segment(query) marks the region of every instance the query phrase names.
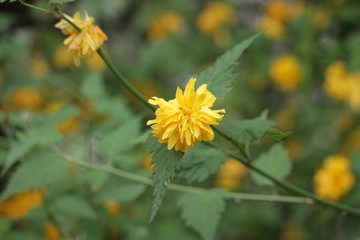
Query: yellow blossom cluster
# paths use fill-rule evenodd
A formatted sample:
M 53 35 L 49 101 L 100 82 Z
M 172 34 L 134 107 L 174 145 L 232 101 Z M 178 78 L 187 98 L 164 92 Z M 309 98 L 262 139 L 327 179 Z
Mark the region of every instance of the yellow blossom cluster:
M 201 141 L 208 141 L 214 139 L 214 134 L 210 125 L 218 125 L 217 121 L 222 120 L 223 116 L 218 113 L 225 113 L 225 109 L 217 110 L 211 110 L 216 98 L 207 88 L 207 84 L 203 84 L 195 91 L 196 78 L 191 78 L 187 84 L 184 93 L 178 86 L 175 99 L 168 101 L 157 97 L 153 97 L 148 101 L 153 105 L 157 105 L 160 107 L 155 111 L 156 119 L 147 121 L 147 124 L 152 126 L 154 136 L 157 137 L 159 142 L 166 143 L 169 150 L 175 147 L 175 149 L 184 152 L 190 147 Z
M 256 25 L 261 29 L 268 28 L 265 35 L 273 39 L 279 39 L 283 37 L 285 30 L 285 23 L 291 19 L 295 18 L 300 15 L 301 15 L 304 10 L 304 4 L 300 1 L 271 0 L 268 0 L 265 9 L 265 15 L 257 20 Z
M 54 27 L 61 29 L 62 33 L 69 36 L 64 41 L 64 43 L 67 47 L 69 52 L 72 54 L 74 62 L 76 66 L 80 66 L 80 58 L 92 56 L 94 52 L 98 50 L 103 44 L 107 37 L 99 27 L 93 24 L 95 20 L 91 17 L 85 11 L 85 19 L 82 18 L 79 12 L 76 12 L 73 17 L 73 18 L 67 15 L 64 16 L 81 29 L 81 31 L 79 31 L 72 25 L 64 19 L 61 19 Z
M 335 61 L 326 68 L 325 75 L 324 88 L 327 94 L 335 100 L 340 101 L 346 101 L 352 109 L 356 111 L 360 110 L 360 72 L 349 73 L 344 62 L 340 61 Z
M 9 111 L 35 110 L 39 110 L 41 108 L 43 101 L 39 90 L 35 88 L 31 87 L 22 87 L 24 88 L 19 88 L 11 92 L 7 95 L 4 97 L 3 101 L 4 105 L 2 107 L 4 110 Z
M 230 191 L 232 191 L 238 188 L 240 184 L 240 180 L 243 179 L 246 174 L 246 167 L 241 163 L 237 160 L 232 158 L 229 158 L 221 167 L 218 172 L 216 180 L 216 185 L 224 188 Z
M 14 219 L 18 219 L 22 218 L 28 214 L 32 209 L 38 206 L 42 203 L 43 199 L 43 191 L 39 189 L 35 190 L 32 190 L 20 193 L 13 195 L 6 199 L 0 202 L 0 216 L 8 217 L 9 218 Z
M 340 155 L 331 155 L 326 158 L 322 167 L 316 171 L 314 178 L 314 186 L 315 194 L 321 197 L 332 200 L 336 201 L 347 194 L 350 190 L 354 184 L 354 176 L 350 169 L 350 163 L 348 158 L 344 156 Z
M 180 30 L 184 23 L 182 17 L 176 13 L 172 11 L 167 11 L 156 17 L 150 22 L 148 29 L 147 35 L 149 40 L 152 41 L 160 41 L 165 39 L 169 36 L 176 33 Z
M 296 89 L 302 77 L 300 64 L 295 56 L 287 54 L 288 55 L 283 55 L 276 58 L 271 64 L 269 70 L 269 74 L 271 79 L 279 89 L 286 91 Z

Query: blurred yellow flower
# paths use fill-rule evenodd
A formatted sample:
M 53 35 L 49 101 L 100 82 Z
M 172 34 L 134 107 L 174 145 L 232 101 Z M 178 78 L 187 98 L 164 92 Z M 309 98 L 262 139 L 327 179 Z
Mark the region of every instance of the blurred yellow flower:
M 330 11 L 324 8 L 315 8 L 313 11 L 312 15 L 312 19 L 311 19 L 316 29 L 323 29 L 327 28 L 329 24 L 331 19 L 331 16 Z
M 302 77 L 301 74 L 301 70 L 300 65 L 296 57 L 292 55 L 282 55 L 274 60 L 271 65 L 269 70 L 269 74 L 271 79 L 279 89 L 287 91 L 288 90 L 292 90 L 296 89 Z
M 61 235 L 60 231 L 55 224 L 51 223 L 52 222 L 48 222 L 44 224 L 42 229 L 44 236 L 48 239 L 53 240 L 57 240 L 61 239 Z
M 343 101 L 347 99 L 348 97 L 348 88 L 349 90 L 348 81 L 348 73 L 344 62 L 340 61 L 335 61 L 337 62 L 334 62 L 328 66 L 325 73 L 325 77 L 324 88 L 328 95 L 334 99 L 339 101 Z
M 161 98 L 153 97 L 149 99 L 149 103 L 160 106 L 155 113 L 156 119 L 147 121 L 147 125 L 152 125 L 153 133 L 155 137 L 157 137 L 159 142 L 168 144 L 168 148 L 169 150 L 175 147 L 175 149 L 184 152 L 191 146 L 195 145 L 199 141 L 208 141 L 214 139 L 214 134 L 210 125 L 218 125 L 217 121 L 222 120 L 223 116 L 218 113 L 225 113 L 225 109 L 217 110 L 211 110 L 216 98 L 211 92 L 207 90 L 207 84 L 203 84 L 195 91 L 196 78 L 191 78 L 187 84 L 184 93 L 178 86 L 175 99 L 167 101 Z
M 80 66 L 80 58 L 88 56 L 92 56 L 94 52 L 98 50 L 103 44 L 107 37 L 99 27 L 93 24 L 95 20 L 91 17 L 88 16 L 87 12 L 85 12 L 85 19 L 82 19 L 79 12 L 76 12 L 72 18 L 66 14 L 65 16 L 82 30 L 80 32 L 76 29 L 69 23 L 66 20 L 62 19 L 54 27 L 61 29 L 63 34 L 70 35 L 64 41 L 64 43 L 67 47 L 69 52 L 72 54 L 74 62 L 76 66 Z
M 48 62 L 44 59 L 40 57 L 36 57 L 32 59 L 31 58 L 31 63 L 29 71 L 29 75 L 34 78 L 42 77 L 42 76 L 46 75 L 49 71 L 49 66 Z
M 241 163 L 237 160 L 232 158 L 229 158 L 221 167 L 218 172 L 216 179 L 216 185 L 224 188 L 230 191 L 232 191 L 239 187 L 240 184 L 240 180 L 243 179 L 247 172 L 246 167 Z
M 150 155 L 148 155 L 142 160 L 141 165 L 145 170 L 150 171 L 152 170 L 154 165 L 152 163 L 151 165 L 152 156 Z
M 202 11 L 198 17 L 197 21 L 197 25 L 198 27 L 203 33 L 208 34 L 215 34 L 217 30 L 226 24 L 230 24 L 235 22 L 235 11 L 232 6 L 224 2 L 211 2 L 207 4 L 207 6 Z
M 350 108 L 356 111 L 359 111 L 360 109 L 360 72 L 355 72 L 357 73 L 352 73 L 348 75 L 348 101 Z
M 56 129 L 60 132 L 64 133 L 68 133 L 73 131 L 79 127 L 80 123 L 80 118 L 77 116 L 72 116 L 59 123 L 56 125 Z M 66 103 L 61 101 L 57 101 L 59 102 L 51 102 L 45 106 L 44 110 L 43 111 L 48 114 L 52 114 L 57 112 L 61 109 L 63 108 Z
M 54 63 L 55 67 L 60 68 L 65 68 L 71 66 L 72 61 L 72 57 L 65 46 L 61 45 L 55 51 L 52 58 Z
M 85 60 L 86 64 L 88 65 L 91 70 L 96 71 L 102 71 L 106 69 L 106 65 L 104 61 L 102 59 L 99 54 L 94 54 L 94 55 L 86 57 Z
M 28 214 L 32 209 L 38 206 L 42 203 L 43 199 L 43 191 L 39 189 L 35 190 L 32 190 L 16 194 L 0 202 L 0 216 L 8 217 L 9 218 L 14 219 L 18 219 L 22 218 Z
M 175 33 L 179 32 L 184 23 L 182 17 L 176 13 L 171 11 L 167 11 L 158 16 L 155 17 L 150 23 L 148 29 L 147 35 L 149 40 L 152 41 L 160 41 L 165 39 L 169 36 Z
M 314 178 L 314 186 L 315 194 L 321 197 L 332 200 L 336 201 L 348 193 L 354 184 L 354 176 L 350 169 L 350 163 L 348 158 L 344 156 L 340 155 L 331 155 L 326 158 L 324 163 L 322 167 L 316 171 Z
M 286 21 L 291 17 L 289 9 L 290 6 L 288 2 L 287 1 L 279 0 L 270 0 L 267 2 L 266 11 L 266 15 L 281 22 L 285 22 Z
M 115 201 L 107 201 L 103 203 L 103 204 L 107 210 L 112 216 L 116 216 L 120 215 L 121 211 L 121 209 L 119 203 Z
M 37 110 L 41 107 L 42 103 L 42 98 L 39 92 L 39 91 L 34 88 L 28 87 L 24 87 L 26 88 L 20 88 L 13 91 L 7 96 L 5 97 L 4 102 L 4 110 L 11 111 L 32 110 Z
M 272 39 L 280 39 L 283 37 L 285 29 L 284 24 L 280 21 L 274 18 L 269 17 L 265 16 L 257 20 L 256 23 L 257 27 L 262 30 L 263 29 L 267 28 L 265 32 L 264 33 L 266 36 Z

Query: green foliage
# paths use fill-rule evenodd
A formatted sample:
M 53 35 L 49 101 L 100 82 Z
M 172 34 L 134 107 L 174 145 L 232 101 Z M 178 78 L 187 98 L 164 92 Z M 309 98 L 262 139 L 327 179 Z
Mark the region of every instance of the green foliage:
M 217 171 L 221 165 L 225 162 L 227 156 L 224 152 L 214 148 L 210 148 L 202 146 L 201 144 L 197 144 L 197 145 L 189 149 L 184 155 L 181 162 L 179 171 L 177 174 L 178 177 L 185 179 L 190 183 L 196 181 L 200 182 L 204 180 L 209 176 Z
M 219 220 L 220 222 L 221 215 L 225 208 L 225 198 L 226 190 L 222 189 L 215 189 L 207 191 L 200 193 L 191 193 L 183 194 L 179 199 L 178 204 L 181 206 L 182 212 L 181 216 L 185 221 L 187 225 L 191 227 L 198 232 L 199 232 L 203 239 L 208 240 L 214 239 L 214 237 Z
M 98 152 L 105 157 L 112 159 L 118 158 L 122 153 L 127 152 L 137 143 L 137 140 L 140 136 L 140 118 L 136 118 L 130 120 L 122 125 L 121 125 L 116 129 L 111 131 L 106 135 L 99 140 L 96 148 Z
M 248 48 L 253 41 L 263 33 L 261 32 L 245 40 L 238 44 L 219 58 L 214 65 L 208 68 L 199 74 L 199 76 L 194 76 L 198 78 L 197 79 L 196 85 L 199 86 L 203 84 L 207 84 L 209 91 L 217 97 L 221 97 L 227 94 L 231 89 L 231 85 L 233 81 L 237 78 L 237 74 L 235 72 L 236 66 L 236 62 L 246 48 Z
M 68 2 L 72 2 L 76 0 L 50 0 L 51 3 L 60 4 L 67 3 Z
M 268 120 L 267 119 L 267 112 L 265 111 L 258 117 L 254 119 L 244 120 L 239 120 L 236 125 L 235 128 L 230 133 L 234 139 L 241 143 L 248 144 L 254 144 L 258 142 L 258 140 L 265 136 L 270 129 L 275 125 L 275 122 Z
M 256 159 L 252 165 L 275 177 L 280 180 L 282 180 L 291 173 L 292 163 L 288 156 L 287 150 L 280 144 L 276 144 L 267 152 L 262 154 Z M 268 179 L 264 177 L 253 171 L 251 171 L 252 178 L 257 184 L 262 185 L 273 185 L 274 183 Z
M 67 167 L 67 163 L 57 155 L 51 152 L 45 151 L 36 151 L 31 154 L 32 155 L 27 157 L 14 173 L 8 184 L 6 186 L 3 193 L 1 195 L 1 199 L 5 199 L 13 194 L 28 190 L 44 187 L 60 179 L 66 175 Z
M 11 220 L 6 218 L 1 217 L 0 220 L 0 238 L 3 239 L 4 239 L 4 235 L 10 230 L 11 224 Z
M 159 143 L 154 137 L 150 137 L 151 146 L 150 151 L 152 154 L 152 164 L 154 164 L 153 170 L 153 174 L 154 192 L 153 191 L 154 200 L 151 214 L 150 218 L 150 222 L 153 221 L 165 195 L 166 189 L 171 179 L 175 175 L 175 171 L 179 168 L 181 159 L 183 155 L 183 153 L 179 151 L 175 151 L 174 149 L 170 150 L 167 149 L 167 145 L 163 143 Z
M 135 183 L 131 183 L 116 181 L 118 182 L 113 182 L 102 188 L 98 191 L 97 191 L 95 195 L 95 199 L 100 200 L 112 200 L 124 202 L 128 201 L 132 201 L 138 198 L 146 189 L 146 185 L 142 184 Z
M 18 140 L 11 142 L 10 149 L 5 162 L 2 170 L 2 174 L 4 174 L 17 160 L 21 158 L 32 149 L 35 145 L 34 140 L 23 135 L 20 136 L 23 136 Z
M 63 215 L 67 215 L 73 217 L 80 217 L 90 219 L 95 219 L 97 215 L 96 214 L 96 213 L 88 203 L 81 198 L 75 195 L 64 195 L 54 200 L 51 207 L 55 213 Z
M 103 82 L 103 78 L 101 74 L 99 73 L 89 73 L 82 83 L 81 87 L 80 85 L 80 90 L 83 96 L 93 100 L 96 100 L 105 96 L 106 96 L 106 93 Z
M 266 134 L 268 136 L 274 139 L 275 140 L 280 141 L 284 141 L 289 138 L 292 134 L 292 132 L 291 131 L 283 132 L 277 129 L 269 129 Z

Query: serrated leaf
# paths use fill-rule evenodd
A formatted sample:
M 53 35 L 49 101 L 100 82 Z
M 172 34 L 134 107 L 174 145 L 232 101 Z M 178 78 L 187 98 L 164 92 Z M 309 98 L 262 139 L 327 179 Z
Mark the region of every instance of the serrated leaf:
M 146 185 L 142 184 L 130 183 L 132 184 L 117 183 L 119 184 L 112 184 L 108 186 L 105 186 L 95 193 L 95 199 L 100 200 L 113 200 L 122 202 L 135 200 L 136 199 L 145 191 L 146 187 Z
M 201 72 L 198 76 L 194 76 L 198 79 L 196 85 L 199 86 L 203 84 L 207 84 L 209 91 L 217 97 L 221 97 L 227 94 L 231 90 L 231 86 L 232 82 L 236 79 L 237 75 L 235 72 L 236 62 L 241 55 L 244 50 L 258 37 L 263 33 L 261 32 L 245 40 L 238 44 L 230 50 L 229 50 L 224 54 L 216 61 L 214 65 Z
M 178 171 L 177 176 L 187 180 L 190 183 L 196 181 L 200 182 L 204 180 L 209 176 L 217 171 L 221 165 L 226 161 L 227 155 L 223 151 L 213 148 L 205 148 L 199 144 L 188 150 L 184 155 L 182 159 L 179 172 Z
M 58 180 L 66 175 L 67 170 L 67 166 L 66 162 L 57 155 L 53 153 L 49 152 L 34 152 L 26 158 L 14 173 L 1 196 L 1 200 L 2 199 L 6 198 L 16 193 L 24 191 L 38 188 L 46 186 Z
M 181 207 L 181 216 L 185 221 L 187 225 L 197 231 L 201 235 L 203 239 L 208 240 L 213 240 L 215 234 L 217 225 L 225 208 L 225 195 L 227 191 L 223 189 L 214 189 L 200 193 L 191 193 L 183 194 L 179 199 L 178 203 Z
M 68 2 L 72 2 L 75 0 L 50 0 L 51 3 L 60 4 L 67 3 Z
M 235 129 L 232 130 L 230 134 L 237 141 L 241 143 L 248 144 L 253 144 L 257 143 L 258 140 L 265 136 L 268 130 L 275 125 L 275 122 L 268 120 L 260 118 L 255 118 L 257 119 L 245 120 L 241 120 L 236 124 Z
M 82 199 L 76 196 L 70 195 L 66 195 L 58 198 L 54 201 L 52 203 L 51 207 L 54 212 L 75 217 L 81 217 L 85 218 L 94 219 L 96 218 L 96 213 L 88 203 Z
M 165 195 L 166 189 L 171 179 L 175 175 L 175 171 L 179 168 L 181 159 L 183 155 L 183 153 L 179 151 L 175 151 L 174 149 L 170 150 L 167 149 L 167 144 L 159 143 L 156 138 L 151 137 L 151 144 L 150 151 L 152 154 L 152 159 L 151 164 L 154 164 L 153 171 L 152 170 L 153 176 L 154 190 L 153 194 L 154 198 L 151 215 L 149 222 L 153 221 Z
M 269 151 L 261 155 L 254 161 L 253 165 L 267 173 L 275 177 L 280 180 L 282 180 L 291 173 L 292 163 L 288 156 L 287 150 L 280 144 L 275 144 Z M 273 182 L 262 176 L 253 171 L 252 170 L 251 175 L 252 179 L 253 177 L 254 182 L 260 185 L 272 185 Z
M 97 152 L 106 157 L 111 158 L 116 158 L 123 152 L 127 152 L 133 145 L 137 143 L 137 139 L 140 134 L 140 122 L 139 118 L 135 118 L 131 120 L 120 126 L 103 137 L 98 141 L 96 146 Z

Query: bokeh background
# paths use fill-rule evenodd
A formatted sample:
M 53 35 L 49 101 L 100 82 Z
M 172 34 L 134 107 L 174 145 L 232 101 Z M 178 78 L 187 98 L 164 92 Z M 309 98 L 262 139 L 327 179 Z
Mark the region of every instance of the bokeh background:
M 331 156 L 342 154 L 347 162 L 330 170 L 351 177 L 354 183 L 342 187 L 335 184 L 343 180 L 322 180 L 330 191 L 340 191 L 333 199 L 359 207 L 360 191 L 357 181 L 360 175 L 360 116 L 360 0 L 307 1 L 293 0 L 190 1 L 132 0 L 113 1 L 79 0 L 59 6 L 63 12 L 72 15 L 77 11 L 94 17 L 109 39 L 103 48 L 132 83 L 147 97 L 158 96 L 172 100 L 177 86 L 183 86 L 192 74 L 198 73 L 215 62 L 218 57 L 237 43 L 262 30 L 268 28 L 241 56 L 238 67 L 239 75 L 232 91 L 225 97 L 218 99 L 217 108 L 226 108 L 227 113 L 224 121 L 254 118 L 267 108 L 271 119 L 277 123 L 277 128 L 283 131 L 292 131 L 292 135 L 284 143 L 294 167 L 287 180 L 310 191 L 319 192 L 313 178 L 322 169 L 326 169 L 322 163 Z M 61 137 L 59 145 L 69 153 L 81 159 L 89 158 L 96 163 L 106 163 L 110 158 L 114 166 L 143 175 L 149 175 L 151 168 L 146 144 L 139 144 L 145 140 L 146 121 L 153 116 L 119 84 L 98 55 L 82 60 L 82 67 L 75 67 L 71 57 L 62 44 L 64 37 L 54 26 L 58 19 L 15 2 L 0 3 L 0 103 L 1 113 L 0 164 L 5 171 L 2 175 L 0 185 L 2 191 L 26 159 L 44 156 L 42 150 L 29 144 L 19 135 L 28 125 L 46 122 L 52 124 Z M 201 239 L 197 233 L 186 226 L 179 216 L 178 193 L 169 191 L 154 223 L 147 224 L 152 202 L 152 189 L 106 174 L 68 166 L 66 175 L 47 187 L 14 194 L 0 203 L 0 239 L 37 239 Z M 215 239 L 278 239 L 289 240 L 312 239 L 358 239 L 360 235 L 359 225 L 360 219 L 319 206 L 237 201 L 228 204 L 218 227 Z M 246 168 L 230 159 L 220 170 L 205 181 L 194 185 L 205 187 L 222 187 L 232 191 L 273 194 L 280 190 L 273 187 L 262 187 L 254 184 Z M 128 146 L 125 139 L 117 140 L 116 150 L 106 149 L 103 137 L 108 135 L 120 125 L 136 131 L 137 144 Z M 257 157 L 274 142 L 265 137 L 252 151 Z M 47 1 L 31 1 L 35 5 L 47 8 Z M 6 165 L 10 158 L 14 160 L 11 166 Z M 60 118 L 48 120 L 58 114 Z

